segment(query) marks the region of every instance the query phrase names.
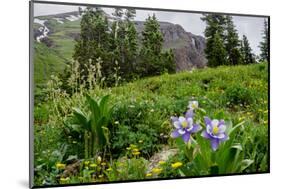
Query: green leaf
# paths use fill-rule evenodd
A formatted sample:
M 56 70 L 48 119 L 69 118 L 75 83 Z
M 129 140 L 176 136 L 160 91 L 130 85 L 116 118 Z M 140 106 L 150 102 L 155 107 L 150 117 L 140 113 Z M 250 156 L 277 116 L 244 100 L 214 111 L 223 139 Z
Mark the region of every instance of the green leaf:
M 178 169 L 178 171 L 180 175 L 180 176 L 185 177 L 186 177 L 186 176 L 181 169 Z
M 241 151 L 243 150 L 242 147 L 243 146 L 239 143 L 236 143 L 232 145 L 231 148 L 233 148 L 237 149 Z
M 237 128 L 241 126 L 246 122 L 244 121 L 243 121 L 239 123 L 233 127 L 228 130 L 228 134 L 229 136 L 232 132 L 236 131 Z
M 97 123 L 100 118 L 100 109 L 96 101 L 93 99 L 88 95 L 87 96 L 87 102 L 89 103 L 91 114 L 90 118 L 91 122 L 91 128 L 92 132 L 94 131 L 96 126 L 97 126 L 98 123 Z
M 254 161 L 254 160 L 249 159 L 245 159 L 241 162 L 241 166 L 240 171 L 242 171 L 249 167 Z
M 87 130 L 90 130 L 90 127 L 88 122 L 87 117 L 81 110 L 77 108 L 73 108 L 74 113 L 73 111 L 73 113 L 74 115 L 77 120 L 78 122 L 79 120 L 79 125 L 80 123 L 82 127 Z
M 109 99 L 109 97 L 111 96 L 107 95 L 103 97 L 102 98 L 99 103 L 101 114 L 103 115 L 107 114 L 107 108 L 108 110 L 107 106 Z

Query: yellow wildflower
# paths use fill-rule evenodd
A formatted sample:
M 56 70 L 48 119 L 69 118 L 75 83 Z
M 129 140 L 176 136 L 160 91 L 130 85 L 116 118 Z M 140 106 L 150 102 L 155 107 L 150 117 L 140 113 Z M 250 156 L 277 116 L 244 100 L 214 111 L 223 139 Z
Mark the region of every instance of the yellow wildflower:
M 171 167 L 175 169 L 182 166 L 183 164 L 181 162 L 177 162 L 175 163 L 174 163 L 170 166 L 173 166 Z
M 60 179 L 61 182 L 65 182 L 69 180 L 69 177 L 63 178 L 62 176 Z
M 136 156 L 141 154 L 140 153 L 139 151 L 134 151 L 136 152 L 131 153 Z
M 146 176 L 147 177 L 151 177 L 153 175 L 151 173 L 147 173 Z
M 156 174 L 160 174 L 162 171 L 162 169 L 160 168 L 153 168 L 152 171 L 152 173 Z
M 140 151 L 138 150 L 140 149 L 135 148 L 131 151 L 136 152 Z
M 66 165 L 61 163 L 57 163 L 56 166 L 57 169 L 65 169 Z
M 104 162 L 102 162 L 101 165 L 104 166 L 107 164 Z
M 162 165 L 166 163 L 165 161 L 159 161 L 159 165 Z

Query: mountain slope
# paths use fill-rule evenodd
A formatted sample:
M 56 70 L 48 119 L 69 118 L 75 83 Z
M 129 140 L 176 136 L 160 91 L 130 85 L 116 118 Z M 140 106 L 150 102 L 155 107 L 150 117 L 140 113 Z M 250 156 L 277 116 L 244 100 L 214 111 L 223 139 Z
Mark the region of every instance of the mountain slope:
M 54 70 L 56 72 L 62 70 L 72 58 L 75 43 L 75 39 L 79 37 L 81 15 L 77 12 L 68 12 L 70 13 L 56 14 L 57 15 L 40 16 L 35 18 L 33 27 L 34 29 L 34 34 L 35 46 L 40 46 L 43 48 L 35 48 L 35 60 L 39 59 L 43 61 L 39 62 L 35 61 L 35 71 L 43 68 L 36 68 L 42 66 L 44 63 L 46 68 L 50 64 L 55 64 L 59 68 Z M 177 71 L 187 70 L 194 67 L 201 68 L 205 66 L 207 62 L 204 55 L 205 41 L 203 37 L 195 35 L 189 32 L 187 32 L 179 25 L 166 22 L 160 22 L 160 28 L 164 38 L 164 48 L 167 49 L 172 48 L 175 56 L 176 66 Z M 35 82 L 40 84 L 45 82 L 51 74 L 47 72 L 44 74 L 38 73 L 35 77 Z M 41 46 L 45 44 L 45 48 L 52 52 L 52 56 L 59 58 L 56 61 L 52 60 L 52 63 L 48 62 L 47 53 L 40 51 L 44 48 Z M 140 21 L 134 21 L 140 38 L 144 27 L 144 22 Z M 109 21 L 113 19 L 108 15 Z M 41 58 L 38 58 L 37 55 L 41 55 Z M 47 56 L 44 59 L 43 56 Z

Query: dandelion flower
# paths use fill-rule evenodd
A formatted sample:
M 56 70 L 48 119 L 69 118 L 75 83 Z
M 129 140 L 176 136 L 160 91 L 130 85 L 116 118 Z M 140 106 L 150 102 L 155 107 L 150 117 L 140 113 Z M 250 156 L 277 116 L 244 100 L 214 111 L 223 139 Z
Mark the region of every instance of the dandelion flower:
M 136 152 L 131 153 L 136 156 L 141 154 L 140 153 L 139 151 L 134 151 Z
M 162 169 L 160 168 L 153 168 L 152 171 L 152 173 L 156 174 L 160 174 L 162 171 Z
M 57 163 L 56 166 L 57 169 L 65 169 L 66 165 L 61 163 Z
M 174 163 L 170 166 L 173 166 L 171 167 L 175 169 L 181 167 L 183 164 L 181 162 L 177 162 L 175 163 Z
M 159 165 L 162 165 L 166 163 L 165 161 L 159 161 Z
M 153 175 L 151 173 L 147 173 L 146 176 L 147 177 L 151 177 Z

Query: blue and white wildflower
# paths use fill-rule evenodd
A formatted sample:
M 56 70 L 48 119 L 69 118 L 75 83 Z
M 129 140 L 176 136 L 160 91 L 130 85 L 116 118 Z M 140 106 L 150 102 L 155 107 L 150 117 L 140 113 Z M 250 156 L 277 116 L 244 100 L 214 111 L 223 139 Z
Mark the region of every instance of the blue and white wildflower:
M 194 124 L 193 115 L 193 110 L 190 110 L 186 112 L 185 117 L 182 116 L 178 117 L 171 117 L 171 120 L 175 129 L 171 134 L 172 139 L 173 138 L 182 137 L 182 138 L 186 144 L 190 139 L 190 135 L 199 131 L 200 131 L 201 127 L 199 124 L 195 123 Z
M 229 138 L 225 131 L 226 131 L 226 126 L 224 120 L 220 120 L 220 121 L 216 119 L 211 120 L 210 118 L 206 117 L 205 118 L 206 130 L 203 131 L 201 135 L 202 136 L 205 138 L 210 140 L 212 150 L 215 151 L 218 149 L 220 143 L 225 141 L 229 139 Z

